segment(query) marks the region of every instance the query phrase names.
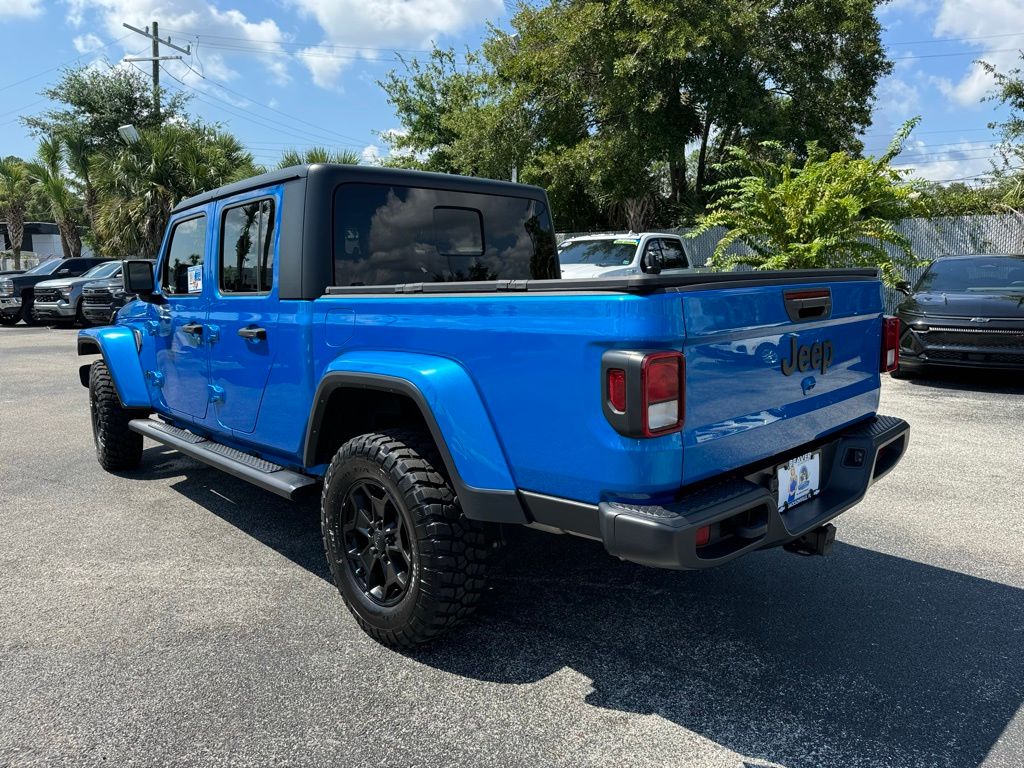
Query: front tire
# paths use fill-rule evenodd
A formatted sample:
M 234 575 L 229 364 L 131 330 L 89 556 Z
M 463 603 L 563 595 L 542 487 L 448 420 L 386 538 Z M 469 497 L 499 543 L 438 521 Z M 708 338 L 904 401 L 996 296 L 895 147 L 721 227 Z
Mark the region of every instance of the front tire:
M 33 310 L 34 304 L 34 299 L 31 299 L 26 296 L 23 296 L 22 310 L 21 317 L 26 326 L 37 326 L 41 324 L 40 320 L 36 318 Z
M 75 321 L 81 328 L 88 328 L 93 324 L 85 316 L 83 310 L 83 300 L 79 299 L 76 310 Z
M 140 417 L 141 413 L 127 409 L 121 404 L 108 368 L 103 360 L 95 360 L 90 368 L 89 387 L 90 408 L 95 446 L 99 463 L 106 471 L 120 471 L 132 469 L 138 466 L 141 460 L 143 441 L 142 435 L 131 431 L 128 425 L 131 419 Z
M 425 644 L 453 628 L 473 612 L 483 592 L 490 541 L 485 526 L 463 517 L 432 440 L 421 433 L 395 429 L 359 436 L 345 443 L 334 456 L 325 477 L 322 499 L 322 527 L 325 549 L 333 579 L 348 608 L 364 631 L 383 645 L 406 649 Z

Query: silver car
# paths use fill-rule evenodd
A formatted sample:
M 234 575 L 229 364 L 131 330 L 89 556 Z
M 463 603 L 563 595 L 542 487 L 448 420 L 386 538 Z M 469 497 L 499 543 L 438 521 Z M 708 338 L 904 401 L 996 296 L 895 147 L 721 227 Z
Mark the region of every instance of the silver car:
M 122 265 L 120 261 L 109 261 L 97 265 L 78 277 L 53 279 L 38 283 L 34 290 L 33 316 L 40 321 L 77 321 L 84 325 L 90 324 L 82 312 L 82 289 L 88 282 L 121 276 Z

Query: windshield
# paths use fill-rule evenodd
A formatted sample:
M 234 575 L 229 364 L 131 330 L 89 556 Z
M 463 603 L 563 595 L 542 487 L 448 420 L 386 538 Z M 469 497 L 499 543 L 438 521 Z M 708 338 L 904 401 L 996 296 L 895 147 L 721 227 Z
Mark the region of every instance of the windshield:
M 978 256 L 967 259 L 939 259 L 931 265 L 922 277 L 917 287 L 917 291 L 926 291 L 950 293 L 965 292 L 994 292 L 1017 291 L 1024 292 L 1024 256 Z
M 120 262 L 114 261 L 98 264 L 83 274 L 82 277 L 101 278 L 111 277 L 119 270 L 121 266 Z
M 27 275 L 48 275 L 57 269 L 58 265 L 62 262 L 62 259 L 52 259 L 41 263 L 24 273 Z
M 631 238 L 622 239 L 592 240 L 584 240 L 567 243 L 559 252 L 559 260 L 562 265 L 571 264 L 586 264 L 598 266 L 622 266 L 631 264 L 635 256 L 639 240 Z

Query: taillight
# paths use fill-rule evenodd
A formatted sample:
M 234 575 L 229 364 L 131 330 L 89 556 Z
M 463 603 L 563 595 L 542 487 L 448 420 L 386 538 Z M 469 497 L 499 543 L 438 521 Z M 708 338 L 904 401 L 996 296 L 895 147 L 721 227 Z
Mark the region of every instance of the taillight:
M 652 436 L 678 429 L 682 421 L 682 380 L 683 358 L 679 353 L 670 352 L 645 356 L 642 365 L 643 416 L 644 436 Z
M 609 369 L 607 373 L 608 401 L 612 408 L 618 412 L 625 412 L 627 404 L 626 394 L 625 371 L 622 369 Z
M 607 419 L 619 433 L 632 437 L 654 437 L 680 430 L 684 419 L 685 359 L 681 353 L 674 351 L 650 351 L 612 350 L 605 353 L 602 360 L 602 389 L 603 409 Z
M 899 318 L 890 316 L 883 316 L 882 341 L 881 372 L 891 372 L 897 369 L 899 362 L 899 342 L 900 322 Z

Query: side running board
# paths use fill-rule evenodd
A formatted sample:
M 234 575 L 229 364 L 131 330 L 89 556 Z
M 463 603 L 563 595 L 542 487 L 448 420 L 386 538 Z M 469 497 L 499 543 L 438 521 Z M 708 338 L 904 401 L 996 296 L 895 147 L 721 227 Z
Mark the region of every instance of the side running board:
M 317 483 L 316 479 L 287 469 L 271 462 L 205 438 L 191 432 L 148 418 L 130 420 L 129 426 L 131 430 L 170 447 L 184 454 L 215 467 L 264 489 L 292 500 L 303 490 Z

